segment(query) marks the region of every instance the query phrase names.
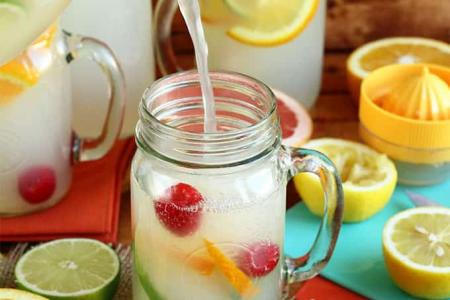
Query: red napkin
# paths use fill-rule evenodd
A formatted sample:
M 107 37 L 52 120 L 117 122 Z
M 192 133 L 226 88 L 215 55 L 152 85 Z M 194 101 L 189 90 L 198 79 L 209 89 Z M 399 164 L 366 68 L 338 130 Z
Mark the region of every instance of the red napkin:
M 334 300 L 338 299 L 353 300 L 362 300 L 367 299 L 351 291 L 328 280 L 320 276 L 319 276 L 307 281 L 296 296 L 296 300 Z
M 132 156 L 135 150 L 135 141 L 131 138 L 117 143 L 108 155 L 101 160 L 79 164 L 74 167 L 72 186 L 66 197 L 53 207 L 44 211 L 22 216 L 5 218 L 0 218 L 0 241 L 41 241 L 69 237 L 84 237 L 97 239 L 109 243 L 115 243 L 117 239 L 122 182 Z

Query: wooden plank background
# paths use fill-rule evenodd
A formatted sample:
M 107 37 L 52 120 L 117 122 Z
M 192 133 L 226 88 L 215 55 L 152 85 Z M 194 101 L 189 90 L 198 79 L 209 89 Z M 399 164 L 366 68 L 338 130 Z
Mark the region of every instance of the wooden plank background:
M 328 0 L 326 32 L 326 50 L 347 51 L 369 41 L 389 36 L 420 36 L 438 39 L 450 43 L 450 0 Z M 180 14 L 176 15 L 173 28 L 173 42 L 176 53 L 187 54 L 192 52 L 192 46 L 185 26 Z

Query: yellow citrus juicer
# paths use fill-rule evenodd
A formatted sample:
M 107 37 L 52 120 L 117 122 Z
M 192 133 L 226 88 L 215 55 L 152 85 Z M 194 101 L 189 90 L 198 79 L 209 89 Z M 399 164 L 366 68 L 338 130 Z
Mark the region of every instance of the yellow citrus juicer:
M 363 82 L 361 88 L 359 117 L 360 121 L 360 136 L 369 145 L 379 151 L 385 153 L 394 160 L 398 173 L 398 181 L 403 184 L 418 185 L 426 185 L 438 183 L 450 177 L 450 68 L 428 64 L 413 64 L 407 65 L 397 64 L 383 67 L 372 72 Z

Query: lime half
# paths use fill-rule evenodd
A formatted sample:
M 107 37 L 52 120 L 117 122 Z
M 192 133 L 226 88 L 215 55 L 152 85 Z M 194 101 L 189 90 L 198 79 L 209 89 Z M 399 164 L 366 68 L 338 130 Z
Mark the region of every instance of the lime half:
M 0 299 L 5 300 L 48 300 L 48 299 L 31 293 L 19 290 L 14 289 L 0 288 Z
M 26 253 L 17 263 L 15 271 L 16 280 L 19 287 L 52 299 L 66 299 L 93 300 L 102 299 L 109 300 L 113 298 L 119 281 L 120 262 L 116 254 L 109 246 L 95 240 L 87 239 L 61 239 L 38 246 Z

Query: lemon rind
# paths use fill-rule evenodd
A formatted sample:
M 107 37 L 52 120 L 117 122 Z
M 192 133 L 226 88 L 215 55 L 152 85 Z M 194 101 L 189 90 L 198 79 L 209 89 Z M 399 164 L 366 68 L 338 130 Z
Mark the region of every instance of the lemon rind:
M 324 0 L 311 0 L 311 5 L 306 8 L 307 12 L 299 16 L 288 26 L 283 27 L 283 29 L 275 31 L 277 33 L 283 32 L 283 34 L 278 34 L 256 33 L 253 29 L 242 26 L 236 26 L 232 27 L 226 32 L 228 36 L 242 43 L 254 46 L 263 47 L 270 47 L 284 44 L 296 38 L 308 25 L 316 14 L 319 6 L 319 2 Z M 247 38 L 250 36 L 260 36 L 256 38 Z M 268 36 L 276 36 L 279 38 L 268 38 Z

